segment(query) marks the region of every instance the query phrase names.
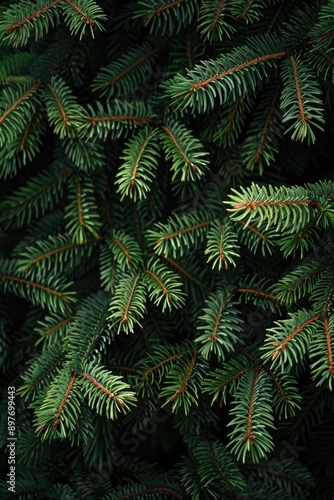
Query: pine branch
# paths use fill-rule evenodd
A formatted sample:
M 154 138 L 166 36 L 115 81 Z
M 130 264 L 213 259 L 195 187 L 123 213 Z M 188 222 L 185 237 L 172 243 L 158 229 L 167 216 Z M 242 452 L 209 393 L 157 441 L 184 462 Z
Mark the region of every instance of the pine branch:
M 24 274 L 17 269 L 17 265 L 15 261 L 7 261 L 2 258 L 1 267 L 2 273 L 0 277 L 4 291 L 9 292 L 33 302 L 35 304 L 53 311 L 59 311 L 64 312 L 68 310 L 70 304 L 76 301 L 73 291 L 68 291 L 72 284 L 70 283 L 65 283 L 63 279 L 55 276 L 51 275 L 43 279 L 41 283 L 25 279 Z
M 142 279 L 140 279 L 140 273 L 135 274 L 137 275 L 124 278 L 120 281 L 115 289 L 115 293 L 111 299 L 109 312 L 111 313 L 108 319 L 112 322 L 112 325 L 118 325 L 118 333 L 122 330 L 128 333 L 133 333 L 135 324 L 140 325 L 138 318 L 142 318 L 146 309 L 145 305 L 146 299 L 146 288 Z
M 62 8 L 65 15 L 65 23 L 69 26 L 71 34 L 75 35 L 80 31 L 80 40 L 85 33 L 86 27 L 89 26 L 93 39 L 94 37 L 94 27 L 102 30 L 104 29 L 100 22 L 101 21 L 106 21 L 107 17 L 103 12 L 99 5 L 93 0 L 76 0 L 76 3 L 72 0 L 65 0 L 66 4 L 62 2 Z
M 210 358 L 213 352 L 221 360 L 225 360 L 229 352 L 234 350 L 234 344 L 239 340 L 238 335 L 242 333 L 241 319 L 235 306 L 236 304 L 230 301 L 231 297 L 220 291 L 211 295 L 209 299 L 205 302 L 205 306 L 203 310 L 203 315 L 198 318 L 197 334 L 195 340 L 197 342 L 201 342 L 202 346 L 198 351 L 205 359 Z M 204 333 L 200 332 L 204 329 Z
M 286 133 L 293 131 L 291 138 L 297 140 L 303 141 L 306 137 L 309 143 L 314 143 L 316 138 L 313 128 L 323 130 L 324 117 L 323 116 L 322 101 L 318 96 L 322 94 L 312 73 L 306 65 L 302 63 L 300 56 L 291 55 L 289 59 L 286 59 L 283 63 L 283 79 L 285 86 L 282 93 L 281 102 L 281 106 L 285 111 L 282 122 L 293 122 L 286 131 Z
M 212 220 L 203 220 L 207 214 L 190 213 L 179 217 L 175 214 L 173 218 L 170 218 L 167 224 L 156 224 L 157 230 L 148 230 L 148 240 L 150 244 L 154 246 L 156 252 L 162 253 L 167 256 L 171 254 L 174 258 L 177 255 L 178 251 L 182 254 L 184 247 L 188 247 L 195 244 L 196 241 L 200 242 L 203 239 L 204 233 L 203 229 L 212 224 Z
M 291 363 L 293 359 L 297 362 L 302 358 L 310 347 L 310 343 L 317 326 L 317 322 L 320 318 L 320 314 L 314 315 L 313 311 L 309 312 L 304 310 L 301 310 L 294 314 L 290 313 L 288 319 L 282 320 L 275 322 L 276 327 L 270 328 L 266 337 L 265 345 L 261 348 L 267 352 L 262 355 L 263 360 L 270 360 L 274 363 L 277 359 L 283 368 L 286 363 Z
M 268 379 L 264 370 L 257 366 L 251 371 L 245 372 L 236 391 L 234 405 L 230 413 L 236 417 L 227 425 L 231 425 L 235 426 L 234 430 L 230 433 L 231 439 L 228 445 L 236 456 L 244 462 L 248 453 L 250 453 L 253 461 L 257 462 L 274 448 L 272 438 L 269 432 L 269 428 L 274 428 L 270 404 L 268 403 L 268 399 L 270 391 Z
M 124 382 L 122 376 L 113 376 L 108 370 L 98 366 L 93 362 L 85 366 L 82 375 L 84 378 L 82 386 L 85 395 L 88 399 L 88 404 L 100 414 L 105 411 L 109 419 L 115 419 L 117 412 L 125 412 L 129 411 L 130 407 L 134 405 L 136 401 L 135 393 L 129 389 L 130 386 Z
M 333 316 L 330 316 L 330 318 L 326 317 L 323 318 L 323 327 L 314 338 L 310 350 L 310 357 L 313 362 L 311 366 L 312 374 L 312 378 L 318 381 L 317 385 L 327 385 L 331 391 L 334 377 L 334 363 L 333 358 L 334 354 L 334 340 L 333 336 L 334 330 L 334 325 Z
M 45 5 L 44 0 L 35 0 L 34 4 L 26 0 L 22 0 L 18 5 L 14 5 L 7 9 L 1 25 L 2 36 L 4 40 L 7 40 L 15 47 L 26 45 L 29 39 L 31 33 L 35 28 L 35 33 L 36 41 L 49 31 L 49 27 L 59 22 L 58 5 L 63 0 L 54 0 Z M 35 8 L 37 10 L 31 10 Z
M 160 305 L 162 302 L 162 312 L 166 309 L 179 308 L 185 303 L 185 295 L 182 291 L 182 286 L 176 274 L 168 269 L 167 267 L 158 263 L 153 258 L 148 262 L 147 267 L 144 271 L 144 278 L 147 284 L 149 299 L 154 302 L 155 305 Z
M 0 145 L 4 146 L 6 142 L 12 142 L 18 134 L 24 133 L 25 128 L 27 127 L 31 119 L 31 116 L 35 109 L 36 101 L 34 93 L 40 86 L 41 82 L 37 82 L 29 88 L 28 85 L 20 86 L 11 86 L 4 89 L 2 98 L 0 100 Z
M 266 69 L 276 65 L 275 60 L 284 57 L 287 53 L 281 49 L 281 44 L 277 37 L 250 38 L 246 46 L 239 47 L 218 59 L 208 61 L 196 66 L 193 70 L 188 70 L 186 77 L 178 75 L 164 84 L 165 92 L 172 98 L 175 105 L 182 108 L 189 106 L 198 112 L 202 112 L 212 108 L 216 99 L 222 104 L 226 101 L 227 95 L 235 101 L 240 96 L 247 92 L 248 84 L 254 91 L 255 85 L 254 74 L 260 79 L 266 74 Z
M 158 165 L 158 155 L 159 153 L 157 139 L 157 129 L 145 129 L 141 131 L 128 142 L 128 146 L 124 151 L 123 161 L 117 173 L 116 178 L 117 191 L 122 195 L 122 200 L 126 195 L 135 200 L 145 198 L 150 191 L 151 185 L 155 177 L 156 170 Z

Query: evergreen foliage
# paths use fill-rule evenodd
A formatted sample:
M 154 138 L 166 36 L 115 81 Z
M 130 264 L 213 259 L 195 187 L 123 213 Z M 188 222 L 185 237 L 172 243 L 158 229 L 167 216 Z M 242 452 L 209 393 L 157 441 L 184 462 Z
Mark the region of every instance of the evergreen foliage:
M 16 499 L 182 499 L 329 500 L 333 499 L 334 437 L 334 195 L 333 166 L 334 1 L 144 0 L 135 1 L 75 0 L 3 0 L 0 9 L 0 244 L 0 354 L 3 388 L 0 417 L 1 468 L 8 471 L 8 387 L 15 388 Z M 13 498 L 6 479 L 0 481 L 0 498 Z

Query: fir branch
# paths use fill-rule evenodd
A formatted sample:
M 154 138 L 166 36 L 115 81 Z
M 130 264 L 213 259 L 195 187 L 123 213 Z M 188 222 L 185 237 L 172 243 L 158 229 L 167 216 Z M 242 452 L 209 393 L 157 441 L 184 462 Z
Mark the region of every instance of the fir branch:
M 203 439 L 211 457 L 214 464 L 218 472 L 220 477 L 224 480 L 226 480 L 226 474 L 218 462 L 215 456 L 214 451 L 208 439 L 203 430 L 204 429 L 201 429 L 200 434 Z
M 62 119 L 65 125 L 66 131 L 69 132 L 70 128 L 70 123 L 60 99 L 54 88 L 50 85 L 52 84 L 47 83 L 47 87 L 49 88 L 53 95 L 55 99 L 61 114 Z
M 227 96 L 235 102 L 238 98 L 246 94 L 249 84 L 254 92 L 255 86 L 254 77 L 255 73 L 259 78 L 266 75 L 266 69 L 277 64 L 276 60 L 286 56 L 286 50 L 279 50 L 282 42 L 272 35 L 264 37 L 253 37 L 249 39 L 247 46 L 241 46 L 234 49 L 230 52 L 214 60 L 205 61 L 198 65 L 192 70 L 187 70 L 187 76 L 179 75 L 163 84 L 167 94 L 172 98 L 177 106 L 184 108 L 189 105 L 198 112 L 202 112 L 214 107 L 214 103 L 218 98 L 221 104 L 227 100 Z
M 247 431 L 243 438 L 244 441 L 249 441 L 249 445 L 253 445 L 255 440 L 257 436 L 253 433 L 253 416 L 254 406 L 255 392 L 256 386 L 260 371 L 261 367 L 255 367 L 254 370 L 254 378 L 252 384 L 249 401 L 249 411 L 247 419 L 248 419 L 247 426 Z
M 209 84 L 222 79 L 229 75 L 240 71 L 244 69 L 259 63 L 278 58 L 284 57 L 286 53 L 285 51 L 282 51 L 271 54 L 267 54 L 247 61 L 241 64 L 235 66 L 218 74 L 217 74 L 190 86 L 189 93 L 184 96 L 184 100 L 188 98 L 192 92 L 196 91 L 202 88 L 207 88 Z
M 100 237 L 96 238 L 91 238 L 84 241 L 71 243 L 68 244 L 49 251 L 36 257 L 32 259 L 28 266 L 26 267 L 26 271 L 27 270 L 32 266 L 44 260 L 54 256 L 55 255 L 73 249 L 77 247 L 88 245 L 95 242 L 99 241 L 103 241 L 104 239 L 103 237 Z
M 278 359 L 282 367 L 287 363 L 291 363 L 292 358 L 296 363 L 302 357 L 309 348 L 313 334 L 317 327 L 317 323 L 321 316 L 321 313 L 314 315 L 313 311 L 307 311 L 302 309 L 295 313 L 289 313 L 289 318 L 275 322 L 275 327 L 269 328 L 266 336 L 265 345 L 260 349 L 267 351 L 261 356 L 265 360 L 270 360 L 274 363 Z
M 56 427 L 59 423 L 59 417 L 61 414 L 72 389 L 74 383 L 78 375 L 75 371 L 72 375 L 72 376 L 66 391 L 59 407 L 55 415 L 55 420 L 53 424 Z
M 224 381 L 223 383 L 216 387 L 210 392 L 209 393 L 210 395 L 218 393 L 223 389 L 225 390 L 228 384 L 233 382 L 243 375 L 243 374 L 252 369 L 251 365 L 247 367 L 242 369 L 236 373 L 231 377 L 225 380 Z M 214 397 L 213 402 L 215 399 Z
M 51 294 L 59 298 L 64 302 L 66 303 L 70 303 L 73 299 L 72 300 L 68 297 L 57 291 L 47 287 L 41 284 L 13 276 L 0 275 L 0 279 L 7 280 L 12 282 L 16 282 L 29 286 L 37 288 L 49 294 Z
M 70 317 L 66 318 L 57 324 L 52 327 L 48 330 L 44 332 L 43 331 L 43 336 L 42 338 L 47 336 L 54 332 L 55 331 L 62 328 L 65 325 L 73 321 L 73 317 Z M 37 343 L 39 342 L 38 340 Z
M 265 371 L 259 366 L 255 366 L 253 370 L 248 372 L 243 375 L 237 388 L 235 394 L 235 399 L 231 413 L 236 416 L 227 426 L 234 425 L 234 430 L 230 434 L 231 438 L 229 446 L 239 459 L 240 458 L 244 463 L 249 452 L 253 461 L 257 462 L 269 452 L 273 447 L 273 441 L 269 429 L 274 428 L 272 410 L 271 406 L 267 399 L 270 393 L 270 388 L 268 376 Z
M 279 301 L 279 299 L 275 296 L 262 291 L 248 288 L 235 288 L 230 290 L 231 293 L 244 293 L 248 294 L 248 293 L 260 296 L 273 301 Z
M 192 231 L 194 231 L 201 228 L 206 226 L 212 224 L 213 221 L 205 221 L 205 222 L 195 225 L 191 227 L 180 230 L 167 235 L 162 239 L 167 240 L 172 239 L 174 238 Z M 158 245 L 161 241 L 162 240 L 157 240 L 156 244 Z
M 195 351 L 193 351 L 191 360 L 184 378 L 181 385 L 177 390 L 175 394 L 168 400 L 170 401 L 174 401 L 180 397 L 187 388 L 187 385 L 192 373 L 195 363 L 198 352 L 196 349 Z
M 108 418 L 115 419 L 118 412 L 126 413 L 134 403 L 135 405 L 136 399 L 134 392 L 129 390 L 130 386 L 124 382 L 122 377 L 113 375 L 103 367 L 97 365 L 94 361 L 89 364 L 85 363 L 82 373 L 83 381 L 83 389 L 85 397 L 87 397 L 89 406 L 102 416 L 105 413 Z
M 156 370 L 160 368 L 162 366 L 182 356 L 188 352 L 191 352 L 189 351 L 184 351 L 180 353 L 177 353 L 162 361 L 156 365 L 145 372 L 144 373 L 143 375 L 146 377 L 151 373 Z
M 112 320 L 112 325 L 118 325 L 118 333 L 122 330 L 128 333 L 134 331 L 134 324 L 140 324 L 138 318 L 142 318 L 146 309 L 146 287 L 144 282 L 141 277 L 141 273 L 137 272 L 135 275 L 131 275 L 120 280 L 115 289 L 115 292 L 111 300 L 109 310 L 111 314 L 108 319 Z
M 272 343 L 273 346 L 278 348 L 274 353 L 272 356 L 272 360 L 275 360 L 278 355 L 286 349 L 286 345 L 301 331 L 306 327 L 313 322 L 318 320 L 320 318 L 320 314 L 318 314 L 310 318 L 303 323 L 292 331 L 282 342 L 278 343 L 276 343 L 278 342 Z
M 133 281 L 132 287 L 130 291 L 130 292 L 126 305 L 121 321 L 121 324 L 124 324 L 127 320 L 128 315 L 131 304 L 136 285 L 140 275 L 140 273 L 138 273 L 135 277 Z
M 298 100 L 300 112 L 299 116 L 301 120 L 302 126 L 305 126 L 306 119 L 307 120 L 311 119 L 311 116 L 305 116 L 305 112 L 302 94 L 299 80 L 297 67 L 296 65 L 296 61 L 293 55 L 291 55 L 290 58 L 293 67 L 293 71 L 295 82 Z
M 22 102 L 32 93 L 42 84 L 38 81 L 18 98 L 4 113 L 0 118 L 0 126 L 2 125 L 5 120 Z
M 332 350 L 330 333 L 329 326 L 329 322 L 327 317 L 326 316 L 323 320 L 324 322 L 326 341 L 328 357 L 328 368 L 332 376 L 334 376 L 333 356 Z
M 77 201 L 79 224 L 83 227 L 87 227 L 83 219 L 83 214 L 82 216 L 83 209 L 82 211 L 81 194 L 81 185 L 79 181 L 77 184 Z
M 122 71 L 109 80 L 108 82 L 110 85 L 114 85 L 116 81 L 117 81 L 123 77 L 132 70 L 143 63 L 143 62 L 152 57 L 158 53 L 159 53 L 160 49 L 155 49 L 147 53 L 137 60 L 131 64 L 126 68 Z
M 322 130 L 324 121 L 323 114 L 323 105 L 322 101 L 319 97 L 321 91 L 315 78 L 309 67 L 302 61 L 300 55 L 291 55 L 290 58 L 285 60 L 283 64 L 283 76 L 284 86 L 281 98 L 281 105 L 285 112 L 282 121 L 291 123 L 286 132 L 292 131 L 291 139 L 303 141 L 306 137 L 309 143 L 314 143 L 316 138 L 313 128 Z
M 32 13 L 25 18 L 18 22 L 14 22 L 12 25 L 7 27 L 6 30 L 7 33 L 11 33 L 13 31 L 17 31 L 21 30 L 23 26 L 27 24 L 36 19 L 36 17 L 42 15 L 48 10 L 60 3 L 63 0 L 55 0 L 50 3 L 49 4 L 44 6 L 36 11 Z
M 171 253 L 176 256 L 178 247 L 182 252 L 183 245 L 188 246 L 193 245 L 196 240 L 201 241 L 204 235 L 203 229 L 206 228 L 214 222 L 211 220 L 202 221 L 206 214 L 204 213 L 200 218 L 197 213 L 191 214 L 191 213 L 186 216 L 179 217 L 175 215 L 173 218 L 170 218 L 167 224 L 156 224 L 157 230 L 148 230 L 148 239 L 151 244 L 154 244 L 156 251 L 162 253 L 166 256 Z
M 185 1 L 183 0 L 175 0 L 175 1 L 157 8 L 152 13 L 152 14 L 144 16 L 144 19 L 146 19 L 150 17 L 151 15 L 155 15 L 159 17 L 161 13 L 162 12 L 168 9 L 172 8 L 181 3 Z

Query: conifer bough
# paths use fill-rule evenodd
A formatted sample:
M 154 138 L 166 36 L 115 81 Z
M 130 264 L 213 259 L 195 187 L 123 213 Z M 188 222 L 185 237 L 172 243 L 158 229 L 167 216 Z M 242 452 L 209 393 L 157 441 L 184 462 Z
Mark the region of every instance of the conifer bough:
M 0 7 L 0 174 L 2 181 L 0 206 L 0 363 L 5 390 L 1 403 L 1 447 L 8 445 L 8 387 L 15 388 L 16 470 L 15 494 L 18 498 L 157 499 L 192 499 L 251 498 L 260 500 L 331 499 L 334 494 L 332 475 L 334 346 L 334 197 L 332 136 L 334 1 L 326 1 L 152 0 L 127 1 L 85 0 L 4 0 Z M 5 480 L 0 481 L 0 498 L 12 498 Z M 9 468 L 6 453 L 0 467 Z

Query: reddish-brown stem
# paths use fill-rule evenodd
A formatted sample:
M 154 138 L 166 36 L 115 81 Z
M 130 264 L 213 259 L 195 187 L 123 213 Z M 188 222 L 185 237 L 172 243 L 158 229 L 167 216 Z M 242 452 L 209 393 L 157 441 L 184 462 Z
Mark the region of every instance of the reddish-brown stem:
M 124 407 L 125 406 L 124 402 L 117 398 L 117 394 L 116 392 L 114 393 L 110 392 L 107 388 L 102 385 L 94 378 L 87 373 L 83 371 L 82 375 L 99 389 L 116 402 L 120 407 Z
M 246 226 L 247 228 L 248 229 L 258 236 L 264 241 L 267 241 L 267 239 L 265 235 L 264 235 L 252 226 L 248 224 L 247 227 L 246 224 L 244 221 L 238 220 L 237 222 L 244 226 Z
M 313 226 L 319 216 L 319 212 L 298 234 L 297 237 L 299 239 L 303 238 L 304 234 Z
M 74 383 L 76 379 L 78 374 L 75 371 L 72 376 L 69 384 L 66 391 L 61 403 L 55 415 L 56 419 L 54 423 L 54 426 L 58 424 L 55 422 L 57 422 L 59 417 L 62 412 Z
M 171 301 L 171 297 L 168 293 L 168 291 L 167 289 L 162 282 L 154 273 L 147 269 L 144 272 L 152 277 L 159 285 L 162 289 L 163 290 L 163 294 L 168 294 L 169 301 L 170 299 Z
M 326 340 L 327 349 L 328 357 L 328 364 L 330 373 L 334 376 L 333 357 L 332 353 L 331 340 L 329 328 L 329 324 L 328 319 L 326 316 L 323 321 L 324 321 L 325 330 Z
M 312 200 L 290 201 L 265 201 L 261 202 L 259 201 L 255 201 L 253 202 L 248 200 L 248 201 L 243 202 L 233 205 L 234 210 L 235 209 L 239 209 L 244 210 L 248 208 L 248 207 L 255 211 L 257 207 L 264 206 L 288 206 L 309 205 L 315 202 Z
M 137 172 L 140 160 L 142 156 L 146 146 L 148 143 L 151 135 L 151 131 L 146 137 L 139 151 L 135 161 L 131 178 L 131 184 L 130 189 L 134 189 L 135 185 L 135 179 L 139 178 L 139 174 Z
M 5 119 L 9 116 L 11 112 L 15 110 L 23 100 L 37 88 L 40 86 L 40 82 L 37 82 L 29 89 L 18 99 L 10 106 L 0 118 L 0 126 L 2 125 Z
M 217 334 L 219 326 L 219 324 L 223 308 L 223 303 L 222 303 L 217 314 L 215 323 L 213 332 L 211 336 L 209 337 L 214 343 L 217 339 Z
M 317 51 L 322 54 L 332 65 L 334 65 L 334 61 L 325 51 L 319 50 Z
M 268 473 L 268 471 L 270 475 L 273 475 L 289 479 L 289 480 L 302 484 L 302 481 L 291 475 L 283 473 L 282 471 L 276 471 L 271 468 L 257 467 L 257 470 L 263 472 L 261 471 Z
M 314 276 L 319 273 L 331 266 L 328 264 L 329 265 L 324 265 L 317 269 L 311 273 L 310 273 L 305 277 L 301 279 L 296 282 L 291 286 L 287 289 L 287 291 L 291 292 L 302 283 L 305 281 L 309 280 L 312 276 Z
M 268 372 L 271 376 L 277 388 L 280 393 L 283 400 L 288 401 L 286 400 L 291 400 L 291 398 L 286 396 L 277 378 L 274 373 L 270 370 L 268 370 Z
M 51 334 L 52 333 L 56 330 L 61 328 L 63 326 L 72 321 L 73 321 L 73 318 L 71 317 L 65 319 L 56 325 L 54 326 L 50 329 L 43 333 L 43 337 L 44 337 Z
M 158 8 L 154 11 L 154 15 L 156 15 L 159 17 L 161 12 L 168 9 L 173 7 L 183 2 L 185 0 L 176 0 L 173 2 Z M 152 16 L 150 15 L 146 15 L 142 17 L 145 19 L 147 19 Z
M 321 37 L 316 40 L 316 43 L 320 43 L 321 42 L 327 38 L 333 35 L 334 34 L 334 30 L 331 30 L 331 31 Z
M 305 113 L 303 98 L 301 89 L 299 79 L 296 61 L 293 55 L 292 56 L 291 54 L 290 59 L 292 63 L 295 82 L 297 95 L 299 106 L 300 112 L 299 116 L 301 121 L 301 124 L 304 126 L 307 120 L 311 119 L 311 116 L 306 116 Z
M 244 19 L 251 5 L 252 1 L 253 0 L 250 0 L 245 7 L 243 11 L 238 17 L 238 19 Z
M 131 256 L 124 246 L 116 237 L 112 237 L 112 241 L 118 246 L 125 255 L 127 259 L 127 260 L 131 260 L 132 257 Z
M 221 0 L 221 1 L 216 12 L 215 16 L 215 20 L 211 27 L 211 31 L 214 31 L 216 28 L 219 21 L 219 20 L 223 6 L 225 2 L 225 0 Z
M 30 393 L 34 392 L 35 389 L 37 385 L 38 385 L 40 381 L 44 379 L 47 375 L 49 373 L 53 370 L 58 363 L 58 361 L 51 366 L 37 379 L 32 387 L 31 386 Z
M 111 370 L 116 370 L 127 371 L 136 373 L 140 373 L 140 371 L 134 368 L 122 366 L 111 365 L 107 367 Z

